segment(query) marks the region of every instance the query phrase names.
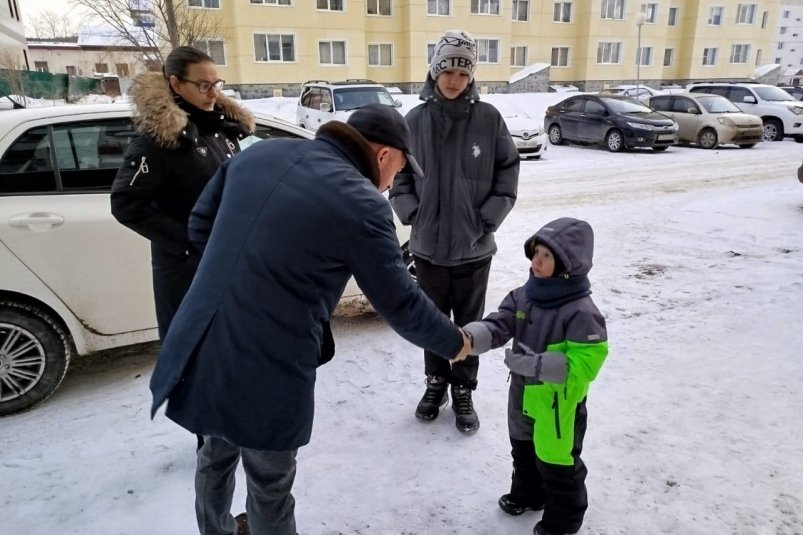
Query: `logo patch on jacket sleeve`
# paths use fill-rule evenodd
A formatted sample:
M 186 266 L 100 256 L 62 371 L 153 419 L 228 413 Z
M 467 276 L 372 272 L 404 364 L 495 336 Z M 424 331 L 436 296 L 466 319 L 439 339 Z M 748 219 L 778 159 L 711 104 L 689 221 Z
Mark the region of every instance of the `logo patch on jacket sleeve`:
M 522 320 L 526 319 L 526 315 L 525 311 L 521 310 L 517 310 L 515 313 L 515 318 L 518 320 Z
M 206 157 L 207 153 L 207 151 L 206 147 L 197 147 L 197 150 L 199 154 L 203 157 Z
M 601 336 L 598 334 L 592 334 L 588 335 L 588 340 L 591 341 L 597 341 L 601 339 Z

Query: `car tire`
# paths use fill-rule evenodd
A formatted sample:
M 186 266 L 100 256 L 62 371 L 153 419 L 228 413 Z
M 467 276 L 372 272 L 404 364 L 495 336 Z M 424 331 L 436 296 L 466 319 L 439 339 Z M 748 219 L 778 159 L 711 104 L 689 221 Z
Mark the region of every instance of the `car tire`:
M 743 149 L 747 149 L 752 148 L 757 144 L 755 143 L 750 143 L 748 144 L 743 144 L 739 145 L 739 148 Z
M 654 146 L 652 147 L 653 151 L 657 152 L 661 152 L 666 151 L 669 147 L 665 145 L 661 146 Z
M 803 136 L 801 136 L 797 135 L 799 136 L 794 136 L 794 138 L 795 142 L 799 143 L 803 143 Z
M 552 124 L 548 130 L 548 136 L 551 144 L 556 145 L 560 145 L 564 143 L 564 138 L 562 134 L 562 130 L 559 124 Z
M 764 141 L 782 141 L 784 136 L 783 133 L 783 124 L 776 119 L 770 118 L 764 120 L 764 132 L 763 137 Z
M 610 152 L 620 152 L 624 150 L 625 146 L 624 139 L 623 135 L 621 131 L 617 129 L 611 129 L 607 134 L 605 138 L 605 143 L 607 147 Z
M 706 149 L 714 149 L 718 144 L 718 138 L 717 134 L 715 130 L 711 128 L 704 128 L 698 135 L 697 139 L 697 143 L 701 148 Z
M 409 242 L 407 242 L 401 246 L 402 252 L 403 261 L 408 271 L 414 280 L 417 282 L 416 270 L 413 256 L 409 249 Z
M 11 301 L 0 301 L 0 417 L 28 410 L 45 400 L 57 389 L 66 374 L 72 354 L 72 345 L 65 330 L 51 315 L 36 307 Z

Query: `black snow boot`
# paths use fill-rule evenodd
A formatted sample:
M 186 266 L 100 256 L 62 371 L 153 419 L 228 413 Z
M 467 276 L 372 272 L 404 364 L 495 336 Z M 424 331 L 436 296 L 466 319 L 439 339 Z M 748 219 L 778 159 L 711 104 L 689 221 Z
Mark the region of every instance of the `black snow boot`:
M 477 415 L 473 407 L 471 387 L 463 385 L 452 385 L 452 407 L 456 417 L 456 428 L 462 432 L 467 433 L 478 431 L 480 423 Z
M 438 417 L 440 408 L 444 407 L 448 403 L 447 383 L 446 379 L 442 377 L 427 375 L 426 384 L 426 390 L 416 409 L 415 415 L 419 420 L 428 421 L 432 421 Z
M 516 516 L 520 515 L 530 510 L 535 511 L 543 510 L 543 504 L 530 504 L 518 501 L 512 494 L 505 494 L 499 498 L 498 503 L 500 509 L 509 515 Z
M 574 535 L 575 532 L 552 531 L 544 527 L 543 522 L 537 522 L 533 529 L 533 535 Z

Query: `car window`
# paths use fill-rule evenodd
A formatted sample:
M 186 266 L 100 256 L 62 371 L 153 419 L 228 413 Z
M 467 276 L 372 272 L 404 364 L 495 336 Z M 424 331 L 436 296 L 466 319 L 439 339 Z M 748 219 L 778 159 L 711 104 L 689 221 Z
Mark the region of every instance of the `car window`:
M 601 99 L 609 109 L 619 113 L 648 113 L 652 111 L 651 109 L 641 102 L 628 98 L 625 99 L 609 98 L 602 97 Z
M 585 107 L 585 112 L 591 114 L 600 115 L 605 114 L 606 110 L 604 106 L 595 100 L 587 99 Z
M 9 148 L 0 160 L 0 195 L 28 192 L 32 193 L 51 192 L 57 190 L 55 174 L 52 163 L 51 151 L 47 127 L 37 127 L 23 133 Z
M 654 110 L 659 111 L 672 111 L 672 97 L 653 97 L 650 101 L 650 105 Z
M 741 111 L 734 103 L 724 97 L 716 96 L 710 96 L 699 99 L 700 105 L 710 113 L 737 113 Z
M 682 113 L 689 113 L 688 110 L 690 109 L 694 109 L 699 111 L 697 105 L 691 99 L 683 97 L 675 97 L 673 105 L 672 111 Z
M 730 90 L 729 99 L 734 102 L 743 103 L 744 101 L 744 97 L 749 96 L 753 96 L 751 92 L 745 88 L 737 87 L 731 87 Z
M 571 99 L 565 102 L 563 107 L 564 111 L 571 112 L 582 112 L 584 108 L 586 99 L 582 98 L 577 98 Z
M 336 109 L 340 111 L 345 111 L 359 108 L 369 104 L 376 103 L 382 104 L 390 106 L 394 106 L 395 102 L 388 92 L 382 87 L 350 87 L 350 88 L 335 89 L 335 97 Z
M 125 150 L 135 133 L 129 119 L 113 119 L 60 124 L 53 126 L 53 143 L 63 191 L 87 190 L 98 191 L 109 191 L 117 171 L 122 163 Z
M 768 87 L 755 87 L 755 91 L 762 100 L 777 102 L 792 101 L 796 100 L 791 95 L 782 89 L 770 86 Z

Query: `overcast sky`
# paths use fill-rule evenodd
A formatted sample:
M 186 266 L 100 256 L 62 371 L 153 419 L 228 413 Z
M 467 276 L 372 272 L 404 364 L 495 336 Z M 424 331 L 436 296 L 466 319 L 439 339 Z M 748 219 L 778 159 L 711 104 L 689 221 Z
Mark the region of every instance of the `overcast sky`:
M 26 25 L 26 30 L 29 25 L 29 21 L 37 17 L 42 12 L 47 10 L 62 15 L 70 15 L 77 24 L 80 17 L 76 16 L 80 11 L 72 5 L 72 2 L 55 2 L 52 0 L 22 0 L 19 4 L 23 21 Z

